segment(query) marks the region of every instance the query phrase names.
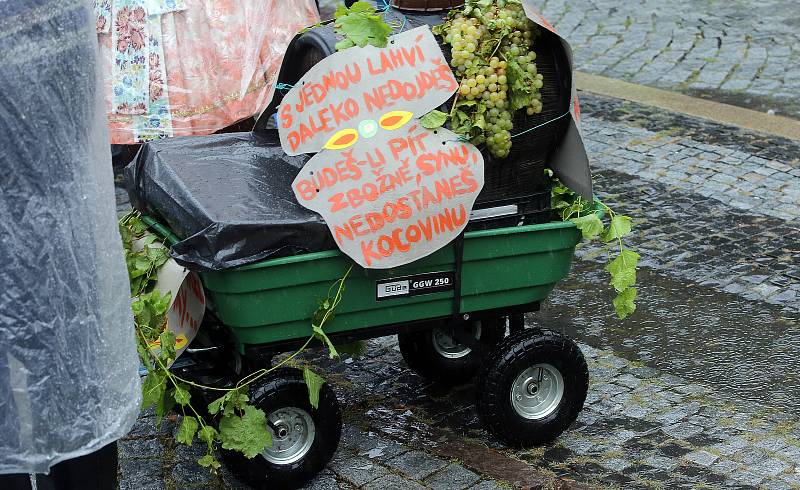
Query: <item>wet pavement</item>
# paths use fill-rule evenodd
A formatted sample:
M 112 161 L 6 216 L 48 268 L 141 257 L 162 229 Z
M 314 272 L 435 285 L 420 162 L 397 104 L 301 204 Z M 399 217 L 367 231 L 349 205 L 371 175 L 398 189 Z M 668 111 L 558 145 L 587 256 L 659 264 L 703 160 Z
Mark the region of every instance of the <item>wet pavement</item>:
M 769 0 L 758 2 L 703 0 L 638 0 L 622 3 L 617 0 L 534 0 L 533 3 L 572 45 L 578 70 L 711 99 L 722 102 L 800 118 L 800 17 L 800 10 L 795 0 Z M 330 16 L 337 1 L 321 0 L 323 16 Z
M 562 331 L 578 340 L 589 365 L 591 381 L 586 406 L 574 425 L 553 443 L 529 450 L 509 450 L 484 430 L 477 418 L 472 384 L 451 391 L 420 378 L 405 366 L 394 337 L 372 339 L 364 357 L 331 363 L 324 355 L 304 357 L 334 386 L 344 410 L 345 430 L 333 463 L 308 486 L 315 489 L 346 488 L 727 488 L 800 489 L 800 266 L 800 142 L 761 135 L 623 101 L 582 94 L 584 130 L 599 196 L 616 210 L 631 215 L 637 228 L 629 243 L 641 254 L 639 310 L 623 322 L 614 317 L 607 276 L 593 246 L 581 247 L 570 276 L 558 286 L 539 313 L 526 315 L 526 324 Z M 755 17 L 744 3 L 689 0 L 642 0 L 623 8 L 613 0 L 542 1 L 544 13 L 574 44 L 578 69 L 670 89 L 693 92 L 797 117 L 800 113 L 798 31 L 800 11 L 789 1 L 762 2 Z M 120 489 L 247 488 L 225 469 L 216 477 L 195 464 L 202 448 L 174 444 L 175 418 L 155 430 L 151 413 L 145 413 L 120 447 Z M 117 195 L 120 212 L 129 206 L 121 190 Z
M 677 90 L 723 102 L 755 108 L 763 111 L 772 110 L 791 117 L 800 117 L 800 102 L 797 98 L 800 82 L 800 10 L 794 0 L 768 0 L 760 2 L 693 0 L 638 0 L 622 4 L 615 0 L 538 0 L 533 3 L 542 9 L 543 14 L 572 45 L 575 51 L 576 65 L 579 70 L 671 90 Z
M 624 322 L 614 318 L 605 273 L 592 247 L 581 247 L 572 272 L 537 313 L 528 315 L 526 323 L 565 332 L 578 340 L 589 363 L 591 382 L 586 407 L 575 424 L 552 444 L 524 451 L 507 449 L 480 426 L 474 407 L 474 387 L 470 385 L 451 391 L 421 379 L 404 365 L 394 337 L 371 340 L 365 357 L 336 362 L 313 356 L 306 357 L 333 384 L 344 408 L 346 427 L 336 458 L 309 488 L 505 488 L 510 487 L 611 488 L 800 488 L 800 382 L 800 248 L 800 196 L 795 192 L 800 181 L 798 143 L 754 134 L 621 101 L 583 94 L 584 130 L 593 159 L 597 194 L 613 207 L 634 217 L 637 232 L 629 241 L 641 254 L 639 310 Z M 148 478 L 154 488 L 245 488 L 228 471 L 212 477 L 194 463 L 199 448 L 176 447 L 167 434 L 174 430 L 174 421 L 156 432 L 146 414 L 120 449 L 122 489 Z M 119 194 L 120 211 L 127 206 L 124 194 Z M 736 177 L 722 182 L 717 175 Z

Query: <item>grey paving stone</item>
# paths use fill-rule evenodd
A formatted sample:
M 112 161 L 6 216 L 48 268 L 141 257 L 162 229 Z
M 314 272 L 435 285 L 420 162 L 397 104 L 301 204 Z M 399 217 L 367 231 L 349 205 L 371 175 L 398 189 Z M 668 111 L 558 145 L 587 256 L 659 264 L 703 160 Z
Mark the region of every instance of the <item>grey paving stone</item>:
M 749 465 L 748 469 L 752 472 L 758 475 L 768 477 L 775 477 L 789 469 L 790 465 L 784 461 L 774 458 L 768 458 L 768 459 Z
M 791 485 L 793 489 L 800 488 L 800 473 L 793 473 L 795 474 L 781 475 L 779 479 Z
M 686 423 L 678 423 L 673 425 L 667 426 L 661 429 L 665 434 L 673 438 L 682 439 L 697 435 L 703 431 L 702 427 Z
M 173 480 L 181 485 L 185 488 L 192 486 L 210 483 L 215 480 L 215 476 L 206 468 L 201 467 L 196 461 L 178 461 L 173 468 L 171 475 Z
M 686 460 L 704 467 L 708 467 L 712 465 L 718 458 L 718 456 L 708 452 L 704 450 L 698 450 L 690 453 L 685 456 Z
M 421 490 L 425 488 L 424 486 L 417 482 L 392 474 L 390 474 L 373 481 L 363 487 L 366 490 Z
M 160 440 L 154 438 L 150 439 L 123 439 L 118 442 L 118 450 L 120 458 L 159 458 L 163 456 L 164 450 L 164 446 Z
M 676 391 L 686 394 L 691 394 L 696 395 L 709 393 L 711 391 L 708 387 L 698 384 L 690 384 L 682 385 L 675 387 Z
M 733 437 L 716 444 L 712 445 L 711 447 L 714 451 L 719 453 L 725 456 L 729 456 L 735 453 L 741 449 L 749 445 L 748 441 L 743 438 L 739 437 Z
M 633 462 L 629 460 L 621 458 L 612 458 L 608 459 L 604 458 L 601 458 L 598 463 L 602 467 L 614 472 L 620 473 L 625 470 L 629 468 L 633 465 Z
M 409 448 L 403 445 L 379 436 L 377 434 L 362 430 L 350 425 L 344 425 L 342 433 L 342 438 L 339 446 L 339 450 L 346 454 L 362 456 L 369 459 L 373 459 L 377 461 L 383 461 L 391 458 L 409 450 Z
M 653 410 L 646 408 L 642 406 L 637 406 L 628 406 L 622 411 L 622 415 L 629 417 L 638 419 L 642 419 L 649 414 L 653 413 Z
M 793 486 L 787 482 L 783 480 L 768 478 L 761 483 L 762 488 L 769 490 L 793 490 Z
M 659 455 L 655 454 L 650 454 L 643 460 L 645 464 L 652 467 L 669 472 L 670 472 L 679 465 L 679 461 L 677 458 L 672 458 Z
M 424 482 L 425 485 L 435 490 L 465 489 L 470 487 L 480 480 L 480 476 L 460 465 L 454 464 L 450 464 L 443 469 L 426 478 Z
M 469 488 L 468 490 L 495 490 L 509 487 L 506 485 L 502 486 L 495 482 L 490 480 L 486 480 L 479 483 Z
M 355 488 L 339 481 L 337 481 L 335 474 L 329 470 L 323 470 L 316 478 L 302 488 L 305 490 L 334 490 Z
M 373 461 L 366 458 L 358 457 L 342 459 L 335 458 L 329 465 L 332 471 L 356 486 L 361 486 L 390 473 L 387 469 Z
M 774 436 L 772 437 L 765 437 L 756 441 L 755 441 L 754 445 L 763 449 L 774 452 L 780 452 L 784 449 L 789 445 L 784 438 Z
M 161 426 L 156 426 L 154 417 L 143 414 L 136 421 L 126 437 L 138 437 L 171 434 L 175 429 L 175 423 L 169 419 L 164 419 L 160 425 Z
M 629 388 L 637 388 L 642 382 L 642 380 L 630 374 L 624 374 L 617 377 L 614 381 L 614 383 L 623 385 Z
M 163 478 L 163 464 L 161 460 L 157 459 L 129 459 L 120 461 L 120 477 L 119 486 L 120 490 L 138 490 L 142 489 L 151 490 L 159 490 L 167 488 Z
M 729 459 L 719 458 L 711 467 L 711 471 L 717 474 L 726 475 L 732 475 L 737 473 L 743 468 L 741 464 L 735 461 Z
M 387 461 L 386 464 L 417 480 L 422 480 L 430 475 L 446 466 L 447 462 L 439 458 L 430 455 L 421 451 L 409 451 Z
M 182 444 L 176 444 L 173 453 L 174 460 L 183 461 L 192 462 L 196 461 L 207 453 L 207 447 L 204 443 L 196 442 L 190 446 Z
M 740 471 L 733 475 L 732 475 L 734 479 L 741 483 L 748 485 L 759 485 L 764 479 L 764 477 L 753 473 L 745 469 Z

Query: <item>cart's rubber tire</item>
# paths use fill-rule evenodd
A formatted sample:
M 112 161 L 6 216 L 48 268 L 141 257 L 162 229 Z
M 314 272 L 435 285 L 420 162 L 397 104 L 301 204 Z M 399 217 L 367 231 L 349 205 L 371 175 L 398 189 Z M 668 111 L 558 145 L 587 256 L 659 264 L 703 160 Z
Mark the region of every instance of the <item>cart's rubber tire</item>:
M 326 382 L 320 389 L 318 409 L 310 405 L 307 387 L 303 378 L 302 371 L 292 368 L 281 368 L 251 388 L 250 403 L 264 411 L 268 418 L 291 407 L 293 413 L 298 409 L 303 410 L 313 422 L 313 441 L 304 454 L 302 443 L 297 453 L 303 454 L 296 460 L 290 462 L 290 458 L 283 458 L 288 462 L 279 464 L 268 460 L 262 453 L 249 460 L 239 451 L 222 450 L 225 463 L 238 478 L 258 489 L 292 489 L 300 487 L 313 478 L 325 467 L 332 458 L 340 440 L 342 425 L 341 411 L 333 389 Z M 278 439 L 273 431 L 273 450 Z M 308 428 L 307 420 L 302 419 L 303 427 Z M 291 433 L 284 440 L 291 441 Z
M 446 357 L 446 350 L 436 338 L 443 334 L 451 341 L 451 337 L 440 330 L 434 328 L 426 330 L 398 335 L 399 345 L 402 356 L 409 367 L 420 376 L 447 386 L 456 386 L 469 382 L 479 370 L 482 362 L 482 353 L 470 349 L 455 342 L 455 352 L 449 352 L 450 357 Z M 480 324 L 480 334 L 478 339 L 484 350 L 483 355 L 494 350 L 495 346 L 505 337 L 505 327 L 504 318 L 499 318 L 474 322 L 470 325 Z M 464 351 L 458 352 L 458 346 L 462 347 Z
M 588 369 L 584 356 L 575 342 L 560 333 L 541 329 L 528 329 L 511 335 L 488 357 L 480 373 L 476 391 L 478 415 L 484 424 L 498 437 L 507 444 L 518 447 L 532 446 L 548 442 L 556 438 L 574 422 L 583 407 L 588 389 Z

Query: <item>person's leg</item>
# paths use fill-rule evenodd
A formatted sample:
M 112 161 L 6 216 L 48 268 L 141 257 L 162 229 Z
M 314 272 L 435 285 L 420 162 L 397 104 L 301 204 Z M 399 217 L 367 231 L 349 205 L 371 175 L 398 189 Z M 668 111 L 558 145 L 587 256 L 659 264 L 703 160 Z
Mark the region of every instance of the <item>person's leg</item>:
M 5 475 L 0 475 L 0 487 L 4 490 L 31 490 L 30 475 L 26 474 L 7 474 Z
M 93 453 L 59 463 L 51 469 L 50 476 L 37 478 L 37 490 L 113 490 L 117 488 L 118 457 L 117 452 L 117 443 L 113 442 Z

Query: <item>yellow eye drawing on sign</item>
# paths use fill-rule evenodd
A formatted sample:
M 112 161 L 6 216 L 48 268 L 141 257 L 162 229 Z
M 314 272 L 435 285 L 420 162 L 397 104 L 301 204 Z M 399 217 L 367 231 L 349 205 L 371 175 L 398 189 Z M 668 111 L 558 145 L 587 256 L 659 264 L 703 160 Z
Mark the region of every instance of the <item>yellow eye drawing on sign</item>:
M 358 139 L 358 131 L 355 129 L 349 128 L 347 129 L 343 129 L 335 133 L 325 144 L 324 148 L 334 150 L 344 149 L 354 144 Z
M 399 128 L 406 124 L 412 117 L 413 113 L 406 111 L 391 111 L 380 117 L 379 124 L 384 130 L 394 130 Z

